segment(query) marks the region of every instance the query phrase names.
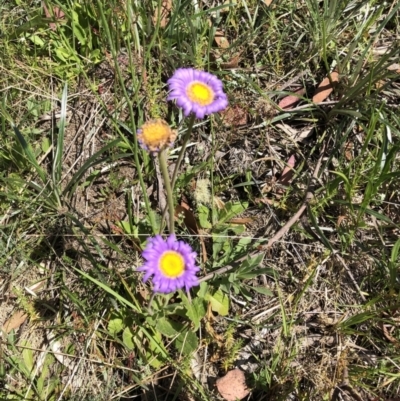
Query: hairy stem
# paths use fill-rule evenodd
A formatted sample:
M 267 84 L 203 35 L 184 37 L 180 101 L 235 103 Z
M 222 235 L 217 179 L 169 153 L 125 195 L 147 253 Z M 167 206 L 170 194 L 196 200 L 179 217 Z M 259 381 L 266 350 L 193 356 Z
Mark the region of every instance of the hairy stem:
M 168 170 L 166 154 L 166 149 L 159 152 L 159 159 L 160 167 L 163 178 L 165 191 L 166 191 L 167 201 L 167 205 L 169 212 L 169 230 L 170 234 L 174 234 L 174 218 L 175 212 L 174 208 L 173 193 L 171 182 L 168 174 Z
M 181 163 L 183 159 L 186 148 L 191 135 L 195 119 L 195 115 L 192 113 L 189 120 L 186 133 L 185 134 L 182 145 L 174 170 L 171 181 L 171 193 L 174 189 L 174 188 Z M 160 232 L 164 231 L 163 230 L 166 214 L 167 208 L 165 208 L 162 217 L 160 227 Z M 171 220 L 171 214 L 170 216 L 170 222 Z

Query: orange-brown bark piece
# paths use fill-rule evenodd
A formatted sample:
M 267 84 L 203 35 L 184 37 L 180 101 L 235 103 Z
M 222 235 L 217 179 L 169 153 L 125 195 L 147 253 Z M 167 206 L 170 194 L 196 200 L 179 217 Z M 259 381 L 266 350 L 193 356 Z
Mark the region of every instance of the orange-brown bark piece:
M 54 18 L 55 18 L 58 20 L 64 19 L 65 15 L 65 13 L 59 7 L 55 6 L 54 6 L 52 11 L 53 11 Z M 52 15 L 46 5 L 44 1 L 43 0 L 42 4 L 46 18 L 52 18 Z M 49 23 L 50 29 L 54 30 L 52 31 L 56 30 L 56 23 Z
M 293 95 L 289 95 L 281 99 L 278 105 L 280 108 L 288 110 L 292 109 L 295 105 L 299 103 L 301 99 L 301 96 L 305 94 L 305 90 L 306 89 L 302 88 L 299 90 L 295 91 Z
M 169 21 L 169 14 L 172 8 L 172 0 L 162 0 L 161 7 L 160 21 L 160 25 L 158 25 L 162 28 L 165 28 Z M 153 24 L 156 25 L 157 23 L 157 19 L 159 15 L 159 11 L 157 7 L 152 18 Z
M 329 75 L 331 76 L 331 80 L 330 81 L 328 76 L 320 83 L 312 99 L 314 103 L 319 103 L 324 101 L 332 92 L 334 88 L 334 85 L 338 83 L 339 79 L 339 74 L 335 71 L 334 71 Z

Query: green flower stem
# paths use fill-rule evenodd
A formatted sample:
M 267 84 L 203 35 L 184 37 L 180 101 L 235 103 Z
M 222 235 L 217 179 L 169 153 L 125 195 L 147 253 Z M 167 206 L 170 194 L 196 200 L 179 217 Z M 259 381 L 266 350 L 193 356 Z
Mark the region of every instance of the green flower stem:
M 169 212 L 169 230 L 170 234 L 174 234 L 174 220 L 175 212 L 173 196 L 172 188 L 171 183 L 168 172 L 166 153 L 166 149 L 159 152 L 159 159 L 160 167 L 164 182 L 164 187 L 166 192 L 167 198 L 167 205 Z M 165 216 L 165 210 L 164 213 Z
M 192 132 L 193 127 L 196 116 L 192 113 L 189 120 L 186 133 L 184 137 L 183 142 L 174 170 L 171 181 L 171 193 L 174 189 L 179 169 L 184 156 L 185 151 Z M 166 209 L 165 207 L 162 217 L 160 227 L 160 233 L 162 233 L 164 225 L 166 214 L 167 207 Z M 161 162 L 160 160 L 160 164 L 161 166 Z M 170 218 L 171 220 L 171 215 Z
M 195 115 L 193 112 L 190 116 L 190 117 L 186 133 L 184 137 L 182 146 L 176 163 L 171 182 L 171 186 L 173 190 L 174 189 L 179 169 L 184 156 L 185 151 L 192 132 L 193 127 L 195 119 Z

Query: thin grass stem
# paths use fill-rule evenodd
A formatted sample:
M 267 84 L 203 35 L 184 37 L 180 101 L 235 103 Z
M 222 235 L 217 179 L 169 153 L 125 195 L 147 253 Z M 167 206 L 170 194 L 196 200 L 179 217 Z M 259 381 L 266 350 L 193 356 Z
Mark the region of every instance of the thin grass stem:
M 190 117 L 186 133 L 184 137 L 183 142 L 175 167 L 171 181 L 171 186 L 173 191 L 175 185 L 179 169 L 184 156 L 185 151 L 192 132 L 193 127 L 195 119 L 195 115 L 192 113 Z
M 115 69 L 125 98 L 127 102 L 129 113 L 130 119 L 132 123 L 136 120 L 133 112 L 132 103 L 126 89 L 122 75 L 119 65 L 117 61 L 117 55 L 115 47 L 112 36 L 110 32 L 104 12 L 102 3 L 98 0 L 97 3 L 99 8 L 100 14 L 101 19 L 104 27 L 106 37 L 109 43 L 115 65 Z M 134 145 L 134 160 L 138 177 L 142 191 L 146 209 L 149 217 L 151 226 L 154 233 L 157 231 L 156 226 L 154 215 L 152 212 L 146 189 L 146 187 L 141 169 L 138 155 L 139 151 L 139 148 L 137 140 L 136 135 L 133 135 Z

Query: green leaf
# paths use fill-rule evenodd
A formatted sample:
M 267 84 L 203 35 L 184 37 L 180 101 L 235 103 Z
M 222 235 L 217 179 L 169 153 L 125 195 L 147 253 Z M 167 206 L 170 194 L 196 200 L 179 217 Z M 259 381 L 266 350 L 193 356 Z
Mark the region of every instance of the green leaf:
M 76 37 L 80 43 L 81 45 L 85 45 L 87 41 L 85 37 L 85 32 L 83 28 L 81 26 L 79 22 L 79 17 L 77 12 L 76 11 L 72 11 L 73 20 L 72 29 L 73 27 L 73 32 Z
M 133 337 L 135 333 L 133 332 L 131 327 L 126 327 L 123 332 L 122 339 L 124 344 L 129 350 L 133 350 L 134 348 L 134 346 Z
M 133 234 L 133 232 L 132 228 L 135 230 L 136 227 L 132 227 L 129 221 L 120 221 L 116 222 L 116 225 L 123 229 L 127 234 Z
M 203 205 L 199 205 L 197 208 L 198 214 L 199 224 L 201 228 L 206 229 L 212 228 L 212 224 L 210 223 L 208 219 L 209 217 L 209 208 Z
M 108 331 L 114 336 L 122 331 L 124 327 L 123 320 L 124 319 L 119 318 L 115 318 L 111 320 L 110 320 L 108 324 Z
M 274 277 L 278 277 L 277 272 L 270 268 L 262 268 L 249 272 L 245 273 L 239 272 L 237 274 L 237 278 L 240 279 L 251 279 L 258 276 L 262 274 L 266 274 L 270 275 Z
M 323 232 L 320 228 L 318 224 L 317 220 L 312 211 L 311 207 L 307 204 L 307 213 L 313 225 L 318 237 L 323 244 L 328 249 L 332 252 L 334 252 L 333 248 L 329 241 L 326 237 Z
M 160 352 L 160 344 L 162 344 L 162 338 L 161 333 L 157 332 L 156 332 L 154 333 L 153 334 L 153 341 L 150 341 L 149 346 L 150 347 L 150 351 L 146 352 L 146 357 L 149 362 L 150 365 L 155 368 L 159 368 L 164 362 L 165 364 L 165 354 L 164 352 Z
M 121 142 L 120 138 L 112 141 L 106 145 L 97 152 L 90 157 L 74 175 L 70 181 L 66 186 L 62 194 L 67 194 L 67 193 L 71 196 L 72 193 L 74 193 L 76 188 L 79 184 L 81 178 L 88 170 L 88 169 L 93 167 L 98 164 L 102 163 L 106 160 L 99 157 L 104 153 L 113 148 L 117 146 Z M 123 155 L 118 155 L 114 156 L 114 160 L 124 157 L 129 157 L 128 153 Z
M 40 47 L 43 47 L 44 45 L 44 41 L 37 35 L 31 35 L 29 38 L 34 44 Z
M 254 299 L 254 294 L 248 289 L 252 287 L 242 286 L 239 287 L 238 285 L 234 284 L 233 287 L 235 291 L 235 293 L 240 293 L 246 300 L 250 302 L 251 301 Z
M 184 305 L 186 309 L 186 316 L 191 320 L 194 325 L 194 331 L 198 330 L 200 326 L 201 319 L 205 316 L 206 312 L 206 308 L 203 299 L 199 298 L 195 298 L 191 303 L 188 298 L 181 292 L 181 297 Z
M 334 108 L 330 114 L 331 115 L 348 115 L 355 118 L 360 118 L 363 116 L 362 114 L 358 112 L 353 110 L 340 109 Z
M 392 249 L 390 259 L 388 265 L 389 272 L 390 276 L 390 286 L 394 288 L 396 284 L 398 275 L 399 258 L 400 243 L 400 239 L 398 239 L 396 243 L 394 245 Z
M 180 333 L 180 334 L 176 339 L 174 344 L 175 346 L 178 351 L 185 355 L 190 355 L 197 349 L 198 345 L 198 339 L 195 333 L 191 331 L 185 331 Z
M 169 319 L 163 317 L 157 320 L 156 328 L 158 332 L 167 337 L 173 337 L 177 335 L 180 331 L 182 329 L 183 325 L 177 322 L 174 322 Z
M 256 255 L 255 256 L 245 260 L 242 264 L 240 268 L 241 271 L 243 269 L 244 272 L 246 272 L 251 270 L 258 266 L 262 261 L 265 255 L 264 253 L 260 253 Z
M 224 245 L 227 241 L 225 237 L 224 236 L 226 233 L 226 231 L 221 231 L 223 232 L 213 233 L 213 259 L 217 261 L 218 261 L 218 266 L 221 262 L 220 253 L 221 252 Z
M 129 307 L 133 310 L 137 312 L 138 312 L 138 310 L 136 306 L 127 300 L 104 283 L 97 280 L 86 273 L 74 267 L 74 269 L 78 272 L 83 276 L 91 281 L 111 295 L 119 302 L 123 305 L 125 305 Z
M 93 63 L 96 64 L 98 63 L 102 60 L 101 55 L 100 49 L 94 49 L 90 54 L 90 58 Z
M 61 47 L 57 47 L 55 50 L 55 52 L 57 56 L 61 61 L 65 62 L 69 59 L 71 58 L 71 53 L 68 49 Z
M 246 226 L 242 224 L 235 224 L 228 227 L 236 234 L 234 235 L 239 235 L 245 232 L 246 228 Z
M 375 217 L 379 220 L 383 221 L 390 224 L 394 224 L 391 219 L 384 215 L 374 210 L 368 208 L 364 208 L 363 211 Z M 338 204 L 347 205 L 345 206 L 351 207 L 355 210 L 359 210 L 361 209 L 360 205 L 356 204 L 351 204 L 347 201 L 340 199 L 334 199 L 334 202 Z
M 398 239 L 394 246 L 393 246 L 391 254 L 391 261 L 394 265 L 397 261 L 398 263 L 398 256 L 400 248 L 400 239 Z
M 15 125 L 13 125 L 13 129 L 21 147 L 22 147 L 24 152 L 32 166 L 33 166 L 40 177 L 43 183 L 47 183 L 47 177 L 45 172 L 39 165 L 33 152 L 31 148 L 25 140 L 25 139 L 22 134 L 19 130 Z
M 50 396 L 54 390 L 55 387 L 58 381 L 58 377 L 51 377 L 51 372 L 50 370 L 53 365 L 54 367 L 55 359 L 51 354 L 46 354 L 42 367 L 40 371 L 40 376 L 38 377 L 36 387 L 37 387 L 37 391 L 41 396 L 40 400 L 47 400 L 51 399 Z
M 26 367 L 29 372 L 32 372 L 34 366 L 33 359 L 33 353 L 31 349 L 25 348 L 24 348 L 22 352 L 23 359 Z
M 150 365 L 154 368 L 156 369 L 160 368 L 163 364 L 164 362 L 160 359 L 158 359 L 156 355 L 152 354 L 151 352 L 147 352 L 146 355 L 147 360 L 148 360 Z
M 265 255 L 263 253 L 259 253 L 253 257 L 245 260 L 240 267 L 236 273 L 238 279 L 250 279 L 255 277 L 261 274 L 271 273 L 273 269 L 267 268 L 256 269 L 261 263 Z
M 273 294 L 271 290 L 267 288 L 263 287 L 249 287 L 251 288 L 255 291 L 261 294 L 268 296 L 272 296 Z
M 48 137 L 44 137 L 42 141 L 41 147 L 43 152 L 46 153 L 49 149 L 51 145 L 51 142 L 49 138 Z
M 205 281 L 204 281 L 200 283 L 199 289 L 197 293 L 197 297 L 205 299 L 206 296 L 208 291 L 208 287 L 209 287 L 207 282 Z
M 341 324 L 342 327 L 349 328 L 352 326 L 358 325 L 374 318 L 375 316 L 373 313 L 369 312 L 364 312 L 357 314 L 343 321 Z
M 224 223 L 233 218 L 247 209 L 248 205 L 248 202 L 228 202 L 220 213 L 219 215 L 218 224 L 220 224 Z
M 229 310 L 229 299 L 225 293 L 223 293 L 221 289 L 218 289 L 213 295 L 209 294 L 206 296 L 206 300 L 210 302 L 212 310 L 222 316 L 226 316 L 228 314 Z

